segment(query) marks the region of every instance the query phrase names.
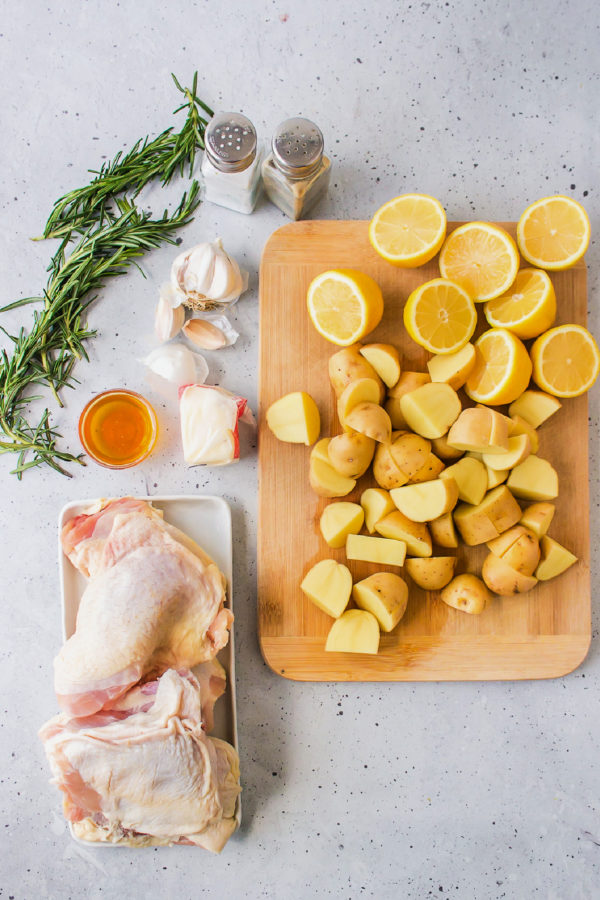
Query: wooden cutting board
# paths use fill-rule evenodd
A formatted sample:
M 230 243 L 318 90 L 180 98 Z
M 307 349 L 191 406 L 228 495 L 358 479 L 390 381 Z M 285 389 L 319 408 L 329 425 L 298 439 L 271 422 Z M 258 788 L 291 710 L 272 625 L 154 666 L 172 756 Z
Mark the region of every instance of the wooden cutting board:
M 402 308 L 412 289 L 439 274 L 437 259 L 415 270 L 396 268 L 378 257 L 369 244 L 365 221 L 311 221 L 288 224 L 274 233 L 264 249 L 260 272 L 260 344 L 258 629 L 263 658 L 276 673 L 297 680 L 396 681 L 556 678 L 573 670 L 586 656 L 591 637 L 589 555 L 588 431 L 587 397 L 565 401 L 561 410 L 539 429 L 540 455 L 549 458 L 559 473 L 560 493 L 550 534 L 577 555 L 581 561 L 555 580 L 540 584 L 527 595 L 497 599 L 481 616 L 470 616 L 446 606 L 439 598 L 412 585 L 406 614 L 393 633 L 382 636 L 379 655 L 325 653 L 324 642 L 332 620 L 304 597 L 299 586 L 305 572 L 317 561 L 328 556 L 346 563 L 344 550 L 331 550 L 321 536 L 317 522 L 327 501 L 313 494 L 308 483 L 309 447 L 278 442 L 266 426 L 265 411 L 274 400 L 289 391 L 304 390 L 311 394 L 320 408 L 323 437 L 339 433 L 333 391 L 328 380 L 327 359 L 337 348 L 319 336 L 308 318 L 305 297 L 310 280 L 322 271 L 336 267 L 358 268 L 372 276 L 382 288 L 385 304 L 383 321 L 367 340 L 392 342 L 401 349 L 404 369 L 426 370 L 427 354 L 408 337 L 402 325 Z M 558 301 L 557 323 L 586 322 L 586 271 L 584 263 L 552 276 Z M 457 571 L 479 572 L 487 550 L 460 546 Z M 348 563 L 355 581 L 365 577 L 379 568 L 367 563 Z M 358 502 L 362 490 L 375 484 L 369 472 L 346 499 Z M 514 235 L 515 224 L 500 223 Z M 449 231 L 461 224 L 449 222 Z M 437 548 L 440 555 L 454 552 Z

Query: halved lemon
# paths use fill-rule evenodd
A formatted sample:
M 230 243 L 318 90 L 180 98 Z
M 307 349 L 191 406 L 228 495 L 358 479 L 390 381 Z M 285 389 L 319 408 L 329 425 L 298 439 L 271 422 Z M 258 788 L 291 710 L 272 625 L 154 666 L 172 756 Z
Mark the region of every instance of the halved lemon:
M 424 283 L 412 292 L 406 302 L 404 309 L 404 323 L 407 331 L 414 341 L 434 354 L 449 354 L 460 350 L 469 340 L 474 332 L 477 322 L 477 313 L 473 302 L 467 292 L 458 285 L 446 279 L 438 278 Z
M 533 268 L 524 268 L 519 271 L 509 291 L 497 298 L 486 303 L 484 309 L 485 317 L 491 326 L 504 327 L 523 339 L 536 337 L 549 328 L 554 322 L 556 315 L 556 298 L 554 288 L 548 274 L 542 270 Z
M 563 270 L 575 264 L 584 255 L 590 240 L 591 230 L 589 218 L 584 208 L 574 200 L 568 197 L 558 195 L 538 200 L 526 208 L 517 225 L 517 241 L 521 254 L 530 264 L 551 270 Z
M 341 346 L 348 346 L 359 340 L 375 328 L 381 319 L 384 307 L 381 289 L 371 277 L 359 271 L 350 269 L 336 269 L 321 273 L 309 285 L 307 297 L 308 310 L 312 323 L 320 334 L 328 340 Z
M 470 222 L 456 228 L 447 238 L 441 250 L 439 260 L 440 271 L 442 276 L 455 282 L 468 292 L 475 302 L 481 302 L 495 298 L 506 292 L 511 286 L 516 277 L 519 266 L 519 254 L 514 239 L 503 229 L 487 222 Z
M 541 389 L 555 396 L 563 398 L 576 397 L 590 389 L 600 372 L 600 353 L 596 341 L 587 329 L 577 324 L 564 324 L 548 330 L 535 341 L 531 349 L 531 357 L 533 364 L 533 379 Z
M 446 213 L 438 200 L 426 194 L 406 194 L 395 198 L 378 209 L 369 225 L 369 239 L 376 252 L 392 264 L 401 267 L 417 267 L 432 259 L 442 246 L 446 232 Z
M 494 328 L 483 333 L 475 343 L 476 357 L 475 365 L 467 379 L 465 390 L 469 397 L 475 401 L 488 405 L 496 405 L 509 404 L 519 397 L 528 386 L 532 370 L 532 363 L 525 347 L 518 337 L 505 329 Z

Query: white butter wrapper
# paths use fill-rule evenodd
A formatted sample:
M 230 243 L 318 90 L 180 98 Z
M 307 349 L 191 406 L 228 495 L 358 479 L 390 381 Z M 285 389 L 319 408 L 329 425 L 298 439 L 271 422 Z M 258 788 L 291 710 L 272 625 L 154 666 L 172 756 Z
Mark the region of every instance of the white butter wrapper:
M 220 387 L 197 384 L 189 384 L 180 388 L 179 395 L 181 429 L 184 459 L 188 465 L 225 465 L 239 460 L 239 446 L 238 423 L 246 408 L 247 400 L 232 394 Z

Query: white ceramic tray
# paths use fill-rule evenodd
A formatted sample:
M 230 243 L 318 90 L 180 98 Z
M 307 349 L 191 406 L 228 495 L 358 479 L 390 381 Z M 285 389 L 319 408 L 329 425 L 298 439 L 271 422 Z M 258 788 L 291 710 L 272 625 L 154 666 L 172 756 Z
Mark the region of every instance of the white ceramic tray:
M 163 512 L 165 520 L 178 528 L 199 544 L 214 561 L 226 577 L 228 605 L 233 613 L 232 541 L 231 511 L 226 501 L 216 496 L 145 496 L 135 498 L 152 502 L 153 506 Z M 97 497 L 92 499 L 72 501 L 64 506 L 59 515 L 58 527 L 59 543 L 58 552 L 61 589 L 63 639 L 67 640 L 74 632 L 79 602 L 87 583 L 85 577 L 75 569 L 63 552 L 60 542 L 60 534 L 64 525 L 98 501 Z M 214 727 L 211 734 L 229 742 L 238 750 L 235 683 L 234 629 L 232 626 L 228 643 L 217 655 L 227 674 L 227 686 L 224 695 L 217 701 L 214 711 Z M 241 800 L 238 796 L 236 811 L 237 827 L 241 822 Z M 123 846 L 98 841 L 94 846 L 102 847 Z M 91 846 L 91 842 L 78 840 L 71 832 L 75 840 L 85 846 Z

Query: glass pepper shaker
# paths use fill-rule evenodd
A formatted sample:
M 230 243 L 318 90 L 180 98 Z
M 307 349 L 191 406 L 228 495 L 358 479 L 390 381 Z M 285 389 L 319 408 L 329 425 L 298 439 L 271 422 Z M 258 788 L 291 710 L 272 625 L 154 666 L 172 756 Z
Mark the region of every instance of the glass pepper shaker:
M 214 114 L 205 131 L 205 151 L 201 167 L 205 190 L 205 199 L 209 201 L 248 215 L 254 210 L 261 187 L 261 170 L 262 152 L 257 140 L 256 131 L 249 119 L 240 113 L 222 112 Z
M 272 150 L 262 164 L 262 173 L 264 188 L 270 200 L 292 219 L 297 220 L 305 216 L 325 193 L 329 183 L 331 171 L 331 161 L 324 153 L 324 142 L 322 133 L 316 124 L 305 118 L 295 117 L 282 122 L 276 130 L 272 140 Z

